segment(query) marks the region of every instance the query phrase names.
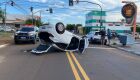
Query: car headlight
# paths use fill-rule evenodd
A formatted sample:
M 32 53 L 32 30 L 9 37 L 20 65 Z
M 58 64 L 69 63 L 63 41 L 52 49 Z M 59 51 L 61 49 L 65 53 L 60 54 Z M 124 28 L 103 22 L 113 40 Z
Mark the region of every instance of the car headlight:
M 33 36 L 34 34 L 33 33 L 29 33 L 29 36 Z
M 15 33 L 16 37 L 18 34 L 19 33 Z

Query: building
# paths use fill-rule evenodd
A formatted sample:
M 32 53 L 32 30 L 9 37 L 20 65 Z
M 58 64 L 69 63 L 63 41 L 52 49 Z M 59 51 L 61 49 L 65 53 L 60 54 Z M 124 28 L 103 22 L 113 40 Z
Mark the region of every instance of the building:
M 93 11 L 92 11 L 86 14 L 86 20 L 85 25 L 86 33 L 90 32 L 91 30 L 96 31 L 94 30 L 99 30 L 105 28 L 105 25 L 104 24 L 106 21 L 105 22 L 106 18 L 105 20 L 106 15 L 106 11 L 101 11 L 103 12 L 95 10 Z M 101 27 L 100 24 L 101 26 L 100 22 L 104 23 L 102 25 Z
M 30 15 L 14 14 L 7 14 L 5 24 L 1 21 L 3 20 L 0 20 L 0 27 L 4 27 L 5 29 L 8 28 L 12 28 L 13 29 L 18 28 L 24 25 L 26 20 L 30 18 L 32 18 L 32 16 Z M 33 16 L 36 17 L 38 16 Z
M 130 27 L 133 27 L 131 26 L 124 21 L 116 22 L 107 22 L 106 17 L 106 11 L 101 11 L 103 12 L 99 11 L 92 11 L 86 14 L 85 31 L 86 34 L 91 31 L 95 31 L 103 29 L 107 29 L 105 30 L 110 29 L 111 29 L 111 30 L 116 32 L 119 33 L 130 32 L 130 30 L 131 32 Z M 102 22 L 102 26 L 99 25 L 101 25 L 100 22 L 101 20 Z

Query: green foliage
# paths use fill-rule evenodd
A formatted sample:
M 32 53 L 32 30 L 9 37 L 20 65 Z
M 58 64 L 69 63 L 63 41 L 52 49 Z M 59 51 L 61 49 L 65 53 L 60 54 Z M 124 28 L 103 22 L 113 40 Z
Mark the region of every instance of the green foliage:
M 75 26 L 75 24 L 67 24 L 66 29 L 72 31 L 70 30 L 74 30 Z
M 140 32 L 140 27 L 136 27 L 136 32 Z M 133 27 L 131 27 L 131 31 L 133 31 Z
M 3 23 L 5 23 L 5 19 L 4 12 L 0 7 L 0 21 L 1 19 Z
M 33 19 L 33 24 L 39 27 L 40 26 L 43 24 L 40 20 L 37 20 Z M 25 24 L 32 24 L 32 19 L 27 19 L 25 22 Z
M 78 28 L 78 27 L 82 26 L 82 24 L 67 24 L 66 29 L 71 31 L 72 30 L 76 30 L 77 32 Z
M 4 12 L 0 7 L 0 19 L 3 19 L 4 17 Z
M 76 24 L 76 27 L 78 27 L 82 26 L 82 24 Z
M 86 34 L 86 27 L 83 27 L 83 34 Z

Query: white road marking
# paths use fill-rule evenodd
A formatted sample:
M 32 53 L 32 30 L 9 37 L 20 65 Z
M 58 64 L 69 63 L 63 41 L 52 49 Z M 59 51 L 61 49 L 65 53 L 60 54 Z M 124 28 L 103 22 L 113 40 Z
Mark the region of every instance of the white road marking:
M 3 48 L 7 46 L 9 44 L 3 44 L 5 45 L 0 45 L 0 48 Z
M 116 48 L 112 48 L 100 47 L 88 47 L 88 49 L 114 49 Z

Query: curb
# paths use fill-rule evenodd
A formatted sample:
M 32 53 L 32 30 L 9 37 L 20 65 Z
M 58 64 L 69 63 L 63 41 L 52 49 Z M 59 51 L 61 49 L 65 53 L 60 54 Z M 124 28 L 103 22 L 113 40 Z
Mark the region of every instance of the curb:
M 115 48 L 119 50 L 120 50 L 131 53 L 132 54 L 134 54 L 140 56 L 140 52 L 136 52 L 132 50 L 128 50 L 114 46 L 110 45 L 107 46 L 114 48 Z

